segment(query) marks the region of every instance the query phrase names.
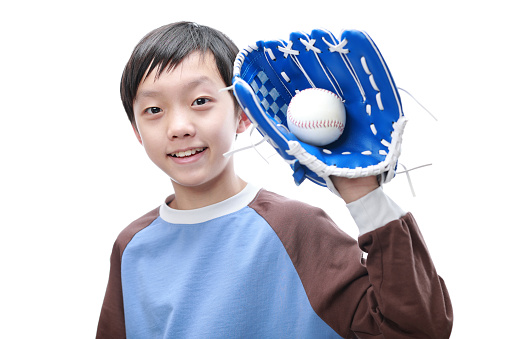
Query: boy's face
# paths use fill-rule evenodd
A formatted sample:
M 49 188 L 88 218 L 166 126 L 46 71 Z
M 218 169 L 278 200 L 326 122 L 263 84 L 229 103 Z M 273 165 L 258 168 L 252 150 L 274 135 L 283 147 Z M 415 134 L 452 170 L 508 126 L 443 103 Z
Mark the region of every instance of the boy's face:
M 134 104 L 134 110 L 136 125 L 135 132 L 138 139 L 145 149 L 150 159 L 173 179 L 174 184 L 190 187 L 197 187 L 208 184 L 219 183 L 223 180 L 232 180 L 235 176 L 232 157 L 226 158 L 222 155 L 230 149 L 236 134 L 244 131 L 249 124 L 244 115 L 236 114 L 233 99 L 227 91 L 219 92 L 225 85 L 217 69 L 214 57 L 209 53 L 205 55 L 195 52 L 187 57 L 181 64 L 169 72 L 163 71 L 156 80 L 156 69 L 140 84 Z

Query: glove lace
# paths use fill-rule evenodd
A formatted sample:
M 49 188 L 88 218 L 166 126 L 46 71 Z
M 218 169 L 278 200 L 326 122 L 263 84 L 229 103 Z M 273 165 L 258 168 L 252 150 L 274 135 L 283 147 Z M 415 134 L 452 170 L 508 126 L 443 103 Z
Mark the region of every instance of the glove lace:
M 300 40 L 303 45 L 305 46 L 307 51 L 313 50 L 312 51 L 316 52 L 314 53 L 322 53 L 322 51 L 318 48 L 314 46 L 316 39 L 310 39 L 309 41 L 305 41 L 307 40 L 301 38 Z
M 283 57 L 287 59 L 288 55 L 299 55 L 300 53 L 299 51 L 295 50 L 292 49 L 293 43 L 292 41 L 289 41 L 286 47 L 280 46 L 277 47 L 279 51 L 283 53 Z
M 319 176 L 323 178 L 328 177 L 333 174 L 336 167 L 332 166 L 325 165 L 322 161 L 320 161 L 314 156 L 309 153 L 303 148 L 299 142 L 295 141 L 289 141 L 289 150 L 286 151 L 288 154 L 293 156 L 298 160 L 300 164 L 307 167 L 314 172 Z
M 340 43 L 336 45 L 336 44 L 329 43 L 323 36 L 322 39 L 329 47 L 329 51 L 332 52 L 336 52 L 340 53 L 345 54 L 349 53 L 349 50 L 344 48 L 343 47 L 348 43 L 347 39 L 343 39 Z
M 251 145 L 229 151 L 223 154 L 224 157 L 229 157 L 236 153 L 249 149 L 254 148 L 256 152 L 260 155 L 261 158 L 265 160 L 265 162 L 269 163 L 267 159 L 261 154 L 257 148 L 257 146 L 258 146 L 269 139 L 268 135 L 265 135 L 261 140 L 257 142 L 253 142 L 252 134 L 254 130 L 255 130 L 257 125 L 253 124 L 250 131 L 249 135 L 250 137 Z

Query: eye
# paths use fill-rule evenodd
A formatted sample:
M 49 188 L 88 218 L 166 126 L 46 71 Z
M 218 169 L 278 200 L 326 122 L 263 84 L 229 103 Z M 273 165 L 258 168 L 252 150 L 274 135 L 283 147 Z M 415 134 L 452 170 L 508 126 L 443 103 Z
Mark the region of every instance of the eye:
M 192 104 L 192 106 L 200 106 L 205 104 L 211 100 L 207 98 L 199 98 L 195 100 Z
M 158 107 L 150 107 L 145 110 L 145 113 L 154 114 L 160 113 L 162 110 Z

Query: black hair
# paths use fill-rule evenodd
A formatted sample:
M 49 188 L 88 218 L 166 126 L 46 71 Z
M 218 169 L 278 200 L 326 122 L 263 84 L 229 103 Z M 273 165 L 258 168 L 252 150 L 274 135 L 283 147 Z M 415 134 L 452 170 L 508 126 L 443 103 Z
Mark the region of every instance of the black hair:
M 230 86 L 233 75 L 233 66 L 238 50 L 237 46 L 224 34 L 218 30 L 191 22 L 182 21 L 166 25 L 156 29 L 146 34 L 135 47 L 129 60 L 124 69 L 121 80 L 120 92 L 123 105 L 131 124 L 135 124 L 133 106 L 140 83 L 156 68 L 156 78 L 165 70 L 170 70 L 176 67 L 189 55 L 193 52 L 198 51 L 204 55 L 209 51 L 213 54 L 219 74 L 226 85 Z M 238 109 L 238 102 L 233 98 L 235 106 Z

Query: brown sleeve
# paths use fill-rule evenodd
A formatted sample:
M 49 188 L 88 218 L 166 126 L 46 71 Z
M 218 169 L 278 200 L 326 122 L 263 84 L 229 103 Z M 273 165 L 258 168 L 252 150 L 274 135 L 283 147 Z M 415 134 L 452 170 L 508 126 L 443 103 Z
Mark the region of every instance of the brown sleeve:
M 121 263 L 123 251 L 135 234 L 152 223 L 159 216 L 159 208 L 151 211 L 142 217 L 132 223 L 120 233 L 114 244 L 110 260 L 110 269 L 109 278 L 99 320 L 96 337 L 98 339 L 117 339 L 126 338 L 122 289 L 121 272 Z
M 263 191 L 251 205 L 272 227 L 284 245 L 301 279 L 311 305 L 317 314 L 339 334 L 347 338 L 448 338 L 452 324 L 452 309 L 445 285 L 436 273 L 430 257 L 414 220 L 410 214 L 379 229 L 364 235 L 359 239 L 359 243 L 338 228 L 324 212 L 313 207 L 283 198 L 270 192 Z M 369 254 L 365 266 L 360 247 Z
M 381 228 L 363 235 L 359 239 L 359 246 L 369 255 L 366 264 L 372 286 L 367 293 L 368 307 L 364 312 L 368 311 L 376 322 L 386 338 L 406 338 L 410 337 L 429 338 L 449 338 L 452 329 L 453 317 L 452 305 L 444 281 L 438 276 L 421 233 L 413 216 L 409 213 L 400 219 L 393 221 Z M 364 319 L 356 316 L 352 325 L 352 330 L 362 332 Z

